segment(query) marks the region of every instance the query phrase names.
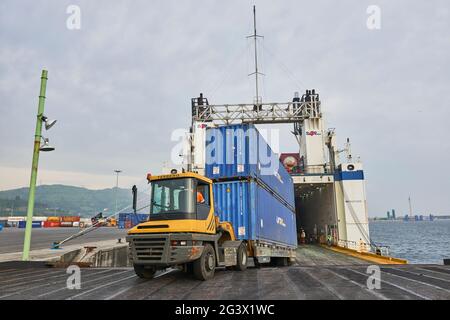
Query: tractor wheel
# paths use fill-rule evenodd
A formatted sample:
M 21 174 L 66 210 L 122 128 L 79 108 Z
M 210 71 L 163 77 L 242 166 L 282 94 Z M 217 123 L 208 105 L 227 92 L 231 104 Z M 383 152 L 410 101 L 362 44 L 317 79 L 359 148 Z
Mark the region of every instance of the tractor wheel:
M 243 271 L 247 269 L 248 256 L 247 253 L 247 248 L 244 242 L 239 247 L 237 251 L 237 264 L 235 267 L 235 269 L 239 271 Z
M 133 264 L 134 270 L 137 276 L 144 279 L 152 279 L 154 276 L 156 272 L 156 268 L 143 265 L 141 265 Z
M 216 259 L 215 252 L 213 248 L 210 244 L 205 244 L 201 257 L 193 262 L 193 272 L 196 279 L 203 280 L 207 280 L 213 278 L 216 266 Z

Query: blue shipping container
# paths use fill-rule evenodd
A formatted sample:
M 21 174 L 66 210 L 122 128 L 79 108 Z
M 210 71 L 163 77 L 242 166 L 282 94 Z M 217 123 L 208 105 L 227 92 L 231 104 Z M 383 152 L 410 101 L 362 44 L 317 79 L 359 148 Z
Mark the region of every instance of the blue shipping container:
M 270 147 L 254 125 L 250 124 L 241 124 L 212 128 L 208 128 L 206 133 L 205 160 L 205 173 L 208 178 L 215 179 L 231 179 L 252 177 L 263 181 L 269 189 L 276 193 L 283 199 L 294 200 L 294 191 L 292 178 L 280 162 L 278 154 L 274 153 Z
M 120 213 L 119 215 L 118 224 L 118 228 L 120 229 L 124 229 L 125 227 L 125 222 L 127 221 L 131 221 L 131 227 L 133 227 L 140 223 L 147 221 L 148 221 L 149 215 L 150 214 L 146 214 L 138 213 L 137 214 L 131 213 Z
M 297 237 L 295 213 L 283 204 L 270 193 L 254 181 L 247 181 L 242 180 L 238 181 L 218 182 L 213 184 L 214 201 L 215 211 L 221 221 L 227 221 L 232 223 L 237 238 L 241 240 L 263 240 L 272 243 L 293 246 L 297 246 Z
M 42 222 L 38 221 L 33 221 L 32 224 L 32 228 L 41 228 L 42 226 Z M 19 221 L 18 226 L 18 228 L 26 228 L 26 221 Z
M 118 221 L 124 221 L 129 220 L 135 222 L 140 222 L 147 221 L 149 216 L 149 214 L 145 214 L 139 213 L 136 214 L 132 213 L 121 213 L 120 212 Z
M 149 217 L 149 214 L 142 214 L 138 213 L 137 215 L 138 219 L 139 222 L 143 222 L 148 221 Z

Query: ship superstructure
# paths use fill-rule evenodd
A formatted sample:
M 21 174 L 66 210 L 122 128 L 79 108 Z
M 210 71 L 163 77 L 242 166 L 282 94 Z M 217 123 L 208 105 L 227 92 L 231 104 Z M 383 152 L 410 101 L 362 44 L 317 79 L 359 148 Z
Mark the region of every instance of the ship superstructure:
M 260 36 L 256 32 L 256 10 L 253 6 L 254 33 L 248 37 L 254 40 L 255 70 L 249 76 L 255 76 L 255 95 L 253 103 L 231 104 L 218 105 L 209 103 L 208 99 L 201 94 L 191 100 L 192 116 L 192 123 L 185 153 L 185 170 L 204 174 L 205 170 L 207 128 L 212 127 L 246 123 L 257 124 L 293 124 L 293 133 L 298 143 L 298 150 L 290 154 L 281 154 L 280 160 L 293 177 L 294 182 L 297 225 L 299 234 L 304 233 L 309 240 L 319 242 L 332 242 L 341 246 L 362 250 L 375 249 L 370 240 L 364 175 L 362 163 L 352 159 L 350 144 L 348 138 L 345 148 L 341 150 L 337 148 L 335 130 L 326 128 L 322 114 L 322 106 L 319 94 L 315 89 L 307 90 L 302 96 L 297 91 L 289 102 L 263 102 L 258 90 L 258 78 L 261 74 L 258 67 L 257 40 Z M 346 152 L 345 161 L 340 162 L 340 153 Z M 243 164 L 233 163 L 238 166 Z

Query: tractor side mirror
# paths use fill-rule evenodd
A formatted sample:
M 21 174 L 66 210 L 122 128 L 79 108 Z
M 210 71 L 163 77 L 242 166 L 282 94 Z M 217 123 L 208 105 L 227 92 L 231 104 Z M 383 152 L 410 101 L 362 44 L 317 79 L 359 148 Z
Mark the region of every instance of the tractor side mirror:
M 133 210 L 136 215 L 137 209 L 137 189 L 136 185 L 133 185 L 132 189 L 133 203 Z

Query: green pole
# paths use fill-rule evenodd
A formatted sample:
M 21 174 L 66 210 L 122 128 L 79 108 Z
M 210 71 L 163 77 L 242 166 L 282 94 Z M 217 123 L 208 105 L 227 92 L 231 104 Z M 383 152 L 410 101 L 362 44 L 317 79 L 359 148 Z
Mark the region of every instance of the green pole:
M 38 167 L 39 155 L 41 141 L 42 123 L 42 117 L 44 113 L 44 107 L 46 90 L 47 78 L 47 70 L 42 70 L 40 91 L 38 109 L 34 143 L 34 147 L 32 165 L 30 182 L 26 225 L 22 261 L 29 261 L 29 254 L 31 241 L 32 221 L 34 208 L 36 184 Z

